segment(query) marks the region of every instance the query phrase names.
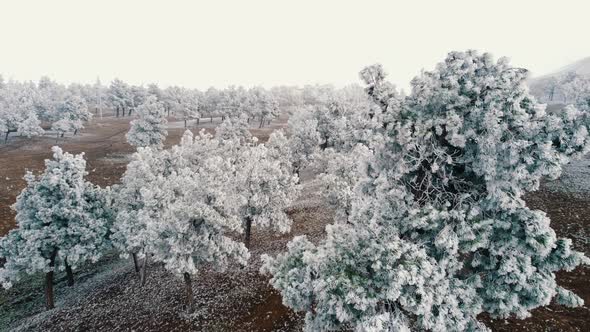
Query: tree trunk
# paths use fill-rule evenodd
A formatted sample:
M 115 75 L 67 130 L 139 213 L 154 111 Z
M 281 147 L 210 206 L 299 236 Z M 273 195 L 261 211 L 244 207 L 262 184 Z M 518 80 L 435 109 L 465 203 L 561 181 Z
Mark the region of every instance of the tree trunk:
M 58 143 L 59 135 L 59 131 L 56 135 L 56 143 Z
M 260 124 L 259 123 L 259 128 L 262 128 L 264 123 L 264 119 L 265 118 L 261 117 Z
M 214 121 L 213 120 L 213 116 L 210 117 L 210 122 Z
M 140 276 L 140 280 L 141 286 L 144 286 L 146 281 L 146 276 L 147 264 L 148 256 L 146 253 L 141 267 Z
M 252 223 L 252 219 L 249 217 L 247 217 L 245 223 L 245 245 L 247 249 L 250 249 L 251 228 Z
M 137 255 L 136 253 L 132 253 L 132 256 L 135 269 L 136 273 L 140 273 L 138 272 L 140 271 L 138 262 Z
M 65 133 L 66 132 L 62 132 L 61 135 L 62 139 L 64 137 Z
M 189 274 L 185 272 L 183 275 L 186 289 L 186 300 L 187 312 L 190 314 L 194 312 L 194 303 L 192 287 L 191 278 Z
M 74 133 L 72 134 L 75 136 L 76 136 L 78 129 L 75 129 Z
M 72 269 L 70 265 L 68 263 L 66 258 L 64 261 L 66 270 L 67 280 L 67 285 L 69 286 L 73 286 L 74 284 L 74 278 Z
M 128 112 L 128 116 L 131 116 L 133 110 L 131 107 Z
M 250 117 L 247 117 L 247 123 L 250 123 Z
M 118 106 L 116 108 L 116 116 L 118 119 L 120 111 L 120 110 Z
M 54 308 L 54 303 L 53 280 L 54 274 L 53 270 L 52 270 L 48 272 L 47 271 L 45 278 L 45 292 L 46 308 L 49 310 Z M 57 249 L 55 249 L 51 255 L 50 260 L 49 266 L 53 269 L 55 265 L 55 260 L 57 253 Z
M 187 121 L 185 118 L 184 123 L 184 127 L 186 130 L 187 126 Z
M 195 119 L 197 120 L 197 124 L 198 126 L 200 122 L 200 118 Z
M 167 117 L 170 117 L 170 109 L 172 108 L 168 107 L 167 108 Z
M 10 131 L 7 131 L 5 136 L 5 140 L 4 142 L 6 145 Z

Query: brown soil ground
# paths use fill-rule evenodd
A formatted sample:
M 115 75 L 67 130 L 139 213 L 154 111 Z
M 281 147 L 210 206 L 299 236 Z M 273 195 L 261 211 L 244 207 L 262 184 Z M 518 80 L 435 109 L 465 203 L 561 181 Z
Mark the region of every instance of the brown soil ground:
M 261 253 L 275 254 L 284 250 L 286 244 L 294 235 L 306 235 L 316 241 L 322 237 L 324 226 L 331 221 L 331 214 L 317 198 L 314 181 L 304 174 L 305 188 L 301 199 L 290 211 L 294 222 L 291 234 L 277 236 L 270 232 L 254 231 L 251 263 L 245 268 L 233 266 L 223 273 L 205 268 L 193 282 L 195 298 L 198 308 L 195 314 L 188 316 L 183 314 L 184 290 L 182 280 L 168 274 L 160 265 L 150 266 L 146 287 L 140 287 L 131 263 L 110 255 L 94 266 L 85 266 L 76 271 L 77 284 L 71 288 L 66 287 L 63 275 L 57 282 L 56 309 L 48 312 L 43 311 L 42 284 L 41 276 L 31 276 L 10 290 L 0 290 L 0 330 L 48 331 L 299 331 L 302 326 L 302 315 L 293 312 L 282 305 L 280 296 L 268 284 L 268 279 L 258 273 Z M 129 118 L 109 118 L 95 119 L 79 136 L 60 138 L 58 144 L 66 151 L 74 153 L 86 152 L 88 180 L 102 186 L 116 184 L 124 171 L 128 156 L 134 149 L 127 144 L 124 136 L 129 126 Z M 9 207 L 25 184 L 22 178 L 26 169 L 37 172 L 43 170 L 43 160 L 51 156 L 50 147 L 55 145 L 55 138 L 45 137 L 30 139 L 11 137 L 7 145 L 0 145 L 0 235 L 7 233 L 14 225 L 14 214 Z M 572 238 L 575 248 L 590 255 L 590 199 L 544 189 L 528 196 L 529 205 L 547 212 L 558 235 Z M 492 320 L 486 317 L 481 318 L 495 331 L 590 331 L 590 309 L 588 305 L 574 309 L 553 305 L 533 311 L 531 319 Z M 558 274 L 559 283 L 574 291 L 590 304 L 590 269 L 579 268 L 573 272 Z M 262 129 L 252 129 L 253 134 L 265 141 L 272 130 L 285 126 L 286 120 L 282 118 Z M 184 129 L 173 125 L 166 142 L 167 146 L 178 143 Z M 205 118 L 198 127 L 211 131 L 219 121 L 218 117 L 211 123 Z

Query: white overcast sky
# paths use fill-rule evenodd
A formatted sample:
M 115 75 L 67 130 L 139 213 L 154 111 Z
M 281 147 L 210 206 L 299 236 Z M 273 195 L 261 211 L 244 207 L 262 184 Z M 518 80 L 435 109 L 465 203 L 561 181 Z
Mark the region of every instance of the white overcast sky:
M 41 1 L 0 1 L 0 71 L 5 77 L 20 80 L 36 80 L 44 74 L 60 82 L 93 82 L 98 75 L 105 84 L 116 77 L 133 84 L 156 82 L 162 86 L 180 85 L 202 89 L 211 86 L 224 87 L 231 84 L 248 86 L 259 85 L 330 83 L 341 85 L 358 81 L 358 71 L 367 65 L 380 61 L 390 74 L 390 80 L 402 87 L 407 87 L 409 80 L 423 69 L 430 70 L 451 50 L 476 49 L 511 58 L 513 64 L 527 68 L 538 76 L 590 55 L 590 0 L 569 1 L 521 0 L 451 1 L 328 1 L 322 0 L 270 1 L 148 1 L 112 0 L 90 1 Z

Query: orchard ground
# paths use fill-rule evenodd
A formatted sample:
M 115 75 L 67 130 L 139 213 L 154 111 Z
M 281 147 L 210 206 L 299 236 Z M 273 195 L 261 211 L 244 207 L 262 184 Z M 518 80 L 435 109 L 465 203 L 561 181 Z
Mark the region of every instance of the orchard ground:
M 183 313 L 184 288 L 182 280 L 166 272 L 160 265 L 149 266 L 147 285 L 141 288 L 131 262 L 111 253 L 97 264 L 84 266 L 75 272 L 76 284 L 67 288 L 64 271 L 57 274 L 56 310 L 44 311 L 42 275 L 28 276 L 9 290 L 0 289 L 0 331 L 131 331 L 301 331 L 304 316 L 293 312 L 282 305 L 280 295 L 269 286 L 267 278 L 258 274 L 261 253 L 276 254 L 284 250 L 287 243 L 293 236 L 305 234 L 314 241 L 320 240 L 324 234 L 324 226 L 332 221 L 332 213 L 323 203 L 317 193 L 313 170 L 307 170 L 301 175 L 304 187 L 301 197 L 289 212 L 294 221 L 291 234 L 280 235 L 254 229 L 252 236 L 252 256 L 247 267 L 232 266 L 225 272 L 217 272 L 205 267 L 193 283 L 197 311 L 190 316 Z M 590 159 L 585 159 L 568 166 L 560 180 L 543 184 L 542 189 L 526 197 L 529 205 L 547 212 L 558 235 L 572 238 L 575 249 L 590 254 Z M 106 117 L 102 119 L 95 118 L 79 136 L 60 138 L 58 144 L 66 151 L 74 153 L 85 152 L 89 181 L 104 186 L 118 182 L 134 149 L 126 143 L 125 137 L 131 118 Z M 55 137 L 48 135 L 31 139 L 11 137 L 7 145 L 0 145 L 0 235 L 5 235 L 14 225 L 14 213 L 9 209 L 26 183 L 22 178 L 26 169 L 38 172 L 44 168 L 44 159 L 51 157 L 50 147 L 55 145 Z M 579 268 L 573 271 L 558 274 L 558 282 L 581 296 L 587 304 L 583 307 L 573 309 L 555 305 L 535 310 L 532 317 L 525 320 L 509 319 L 492 320 L 487 317 L 480 317 L 495 331 L 590 331 L 590 268 Z M 259 130 L 257 120 L 252 121 L 252 133 L 264 142 L 273 130 L 286 126 L 286 115 Z M 183 122 L 170 122 L 166 147 L 177 144 L 184 131 Z M 193 121 L 188 127 L 195 133 L 204 128 L 212 133 L 221 118 L 203 118 L 197 127 Z

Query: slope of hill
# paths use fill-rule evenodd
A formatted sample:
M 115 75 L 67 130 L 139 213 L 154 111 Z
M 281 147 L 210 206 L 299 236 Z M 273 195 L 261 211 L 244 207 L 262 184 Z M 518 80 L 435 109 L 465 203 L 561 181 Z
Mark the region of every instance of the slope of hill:
M 590 57 L 587 57 L 566 66 L 565 66 L 554 72 L 540 77 L 539 78 L 550 76 L 553 77 L 560 76 L 566 74 L 570 72 L 574 72 L 582 76 L 590 76 Z
M 556 71 L 540 76 L 530 78 L 528 82 L 531 93 L 536 96 L 540 100 L 549 103 L 560 103 L 565 102 L 565 99 L 559 88 L 554 89 L 554 96 L 549 101 L 548 94 L 551 85 L 555 86 L 555 81 L 560 79 L 573 72 L 581 76 L 588 77 L 590 78 L 590 57 L 587 57 L 563 67 Z

